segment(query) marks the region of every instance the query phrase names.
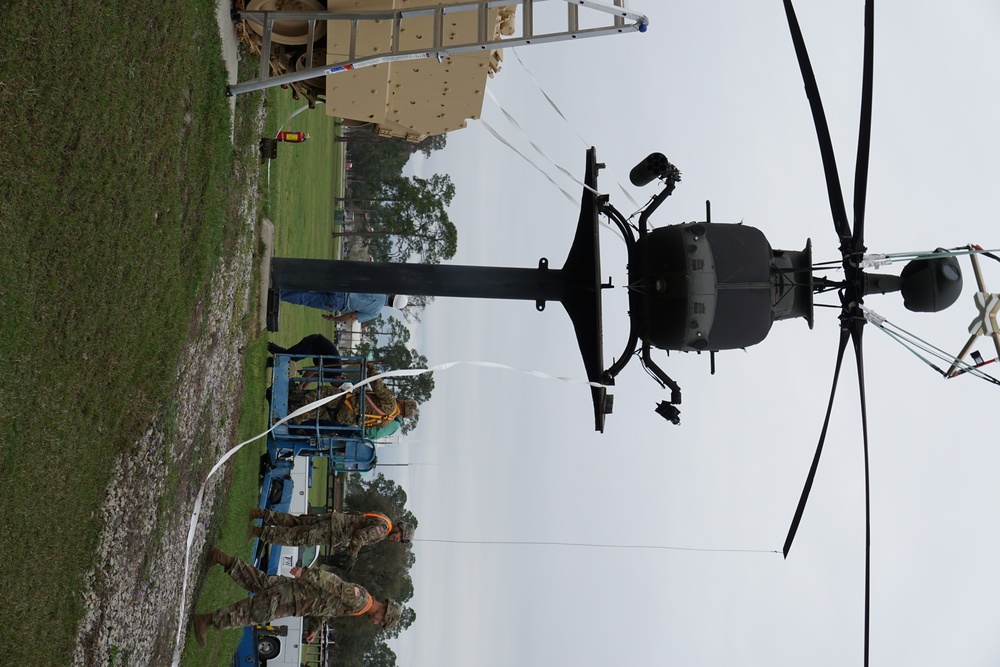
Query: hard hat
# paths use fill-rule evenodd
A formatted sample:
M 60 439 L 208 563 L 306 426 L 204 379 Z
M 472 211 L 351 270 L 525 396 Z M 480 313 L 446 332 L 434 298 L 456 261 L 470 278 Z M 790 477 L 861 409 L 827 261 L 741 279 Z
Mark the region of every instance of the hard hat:
M 405 307 L 408 303 L 408 297 L 405 295 L 395 295 L 389 305 L 394 308 L 401 309 Z

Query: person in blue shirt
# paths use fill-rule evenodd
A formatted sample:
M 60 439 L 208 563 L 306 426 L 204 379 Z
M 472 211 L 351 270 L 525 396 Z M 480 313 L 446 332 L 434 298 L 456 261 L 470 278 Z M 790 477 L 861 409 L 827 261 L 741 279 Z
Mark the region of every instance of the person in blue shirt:
M 317 292 L 294 290 L 281 290 L 281 301 L 329 311 L 339 311 L 340 315 L 324 313 L 323 318 L 336 322 L 345 322 L 356 321 L 362 323 L 377 317 L 384 305 L 400 309 L 408 304 L 408 296 L 391 294 L 387 295 L 344 292 Z

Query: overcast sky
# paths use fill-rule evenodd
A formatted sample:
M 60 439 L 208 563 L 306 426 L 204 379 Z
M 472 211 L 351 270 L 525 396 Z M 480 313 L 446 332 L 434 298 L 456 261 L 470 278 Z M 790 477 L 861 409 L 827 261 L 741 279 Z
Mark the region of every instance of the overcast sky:
M 593 431 L 589 389 L 497 370 L 459 368 L 436 375 L 437 389 L 407 443 L 382 452 L 381 461 L 410 462 L 410 468 L 382 468 L 404 484 L 420 524 L 417 540 L 538 541 L 621 545 L 617 548 L 415 543 L 416 624 L 393 646 L 404 665 L 602 665 L 627 663 L 693 665 L 861 665 L 863 645 L 864 499 L 857 380 L 848 358 L 825 452 L 797 539 L 787 562 L 778 555 L 819 436 L 839 336 L 835 310 L 819 308 L 813 332 L 800 320 L 777 323 L 762 345 L 719 355 L 714 377 L 707 356 L 656 353 L 656 361 L 683 387 L 682 426 L 669 425 L 652 411 L 667 395 L 633 362 L 614 387 L 615 407 L 603 435 Z M 649 15 L 649 32 L 519 49 L 520 57 L 570 121 L 559 119 L 511 53 L 489 89 L 548 155 L 581 176 L 587 139 L 608 167 L 598 185 L 627 214 L 634 209 L 615 186 L 645 154 L 661 150 L 683 171 L 683 181 L 651 220 L 655 226 L 704 219 L 704 201 L 711 199 L 714 222 L 744 222 L 763 230 L 773 247 L 800 250 L 811 237 L 817 262 L 838 258 L 814 129 L 780 2 L 634 0 L 629 8 Z M 872 478 L 872 665 L 1000 664 L 1000 542 L 996 387 L 968 377 L 946 381 L 874 327 L 865 327 Z M 993 0 L 883 0 L 876 5 L 874 113 L 866 240 L 872 252 L 914 251 L 972 243 L 998 247 L 1000 5 Z M 449 173 L 458 190 L 449 214 L 460 230 L 456 263 L 535 268 L 541 256 L 560 267 L 571 242 L 579 208 L 474 120 L 416 173 Z M 557 303 L 538 314 L 532 303 L 440 299 L 427 310 L 416 336 L 429 361 L 485 360 L 562 376 L 586 377 L 568 317 Z M 797 8 L 829 120 L 845 193 L 853 192 L 863 37 L 863 2 L 798 1 Z M 867 304 L 899 325 L 957 354 L 967 337 L 975 281 L 965 258 L 966 290 L 952 309 L 935 315 L 909 314 L 896 296 L 871 297 Z M 611 232 L 602 234 L 603 272 L 617 287 L 604 293 L 606 366 L 619 354 L 627 339 L 625 245 Z M 533 150 L 488 99 L 482 117 L 527 153 Z M 1000 292 L 1000 266 L 985 260 L 986 283 Z M 546 166 L 563 187 L 578 197 L 580 187 Z M 641 204 L 657 191 L 653 185 L 630 191 Z M 641 545 L 734 551 L 680 551 L 634 548 Z

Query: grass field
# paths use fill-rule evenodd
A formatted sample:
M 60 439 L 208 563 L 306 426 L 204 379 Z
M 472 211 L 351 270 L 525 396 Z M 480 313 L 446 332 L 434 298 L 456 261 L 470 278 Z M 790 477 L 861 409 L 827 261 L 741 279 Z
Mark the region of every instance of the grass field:
M 244 447 L 233 458 L 229 466 L 231 481 L 225 499 L 215 514 L 210 541 L 228 553 L 249 557 L 249 552 L 246 539 L 248 522 L 247 509 L 257 506 L 259 495 L 258 473 L 259 459 L 267 447 L 263 439 Z M 267 430 L 267 413 L 262 397 L 270 379 L 263 360 L 267 357 L 266 336 L 260 336 L 247 351 L 247 362 L 244 372 L 244 391 L 238 437 L 239 443 Z M 200 667 L 229 666 L 241 636 L 234 632 L 214 635 L 204 650 L 193 641 L 187 641 L 181 663 L 183 667 Z M 200 611 L 213 610 L 241 598 L 246 594 L 216 567 L 202 584 L 196 607 Z
M 178 356 L 188 336 L 204 326 L 193 311 L 219 258 L 232 250 L 243 232 L 228 215 L 244 182 L 233 179 L 234 154 L 213 0 L 181 0 L 165 5 L 122 2 L 52 4 L 13 0 L 4 4 L 0 45 L 0 115 L 5 119 L 0 163 L 0 354 L 6 363 L 0 379 L 0 559 L 0 640 L 4 664 L 68 665 L 81 612 L 81 575 L 94 565 L 94 551 L 102 523 L 100 509 L 117 459 L 132 452 L 138 437 L 153 420 L 170 421 Z M 336 130 L 321 110 L 297 116 L 296 128 L 312 133 L 312 143 L 286 148 L 272 167 L 268 212 L 278 228 L 278 254 L 329 258 L 334 249 L 329 232 L 335 173 L 328 134 Z M 213 529 L 223 547 L 236 550 L 245 543 L 245 509 L 256 504 L 258 446 L 247 448 L 234 463 L 226 506 Z M 264 429 L 266 334 L 248 344 L 240 434 L 245 438 Z M 330 330 L 317 313 L 286 313 L 278 340 L 288 343 L 304 333 Z M 252 95 L 237 104 L 237 136 L 244 146 L 257 144 L 246 130 Z M 272 124 L 296 107 L 283 90 L 273 100 Z M 228 664 L 225 648 L 217 661 L 198 664 Z
M 343 160 L 342 144 L 335 144 L 334 137 L 340 130 L 321 105 L 288 118 L 295 112 L 304 107 L 306 103 L 293 101 L 287 91 L 279 90 L 268 96 L 268 131 L 271 135 L 279 129 L 304 131 L 312 137 L 303 144 L 279 144 L 278 158 L 271 161 L 264 177 L 267 191 L 267 215 L 275 226 L 275 256 L 327 259 L 338 257 L 339 241 L 332 238 L 334 201 L 342 186 Z M 322 333 L 332 339 L 333 325 L 321 318 L 318 311 L 289 304 L 281 308 L 281 329 L 272 339 L 279 344 L 292 344 L 306 334 Z
M 13 0 L 4 3 L 0 49 L 0 115 L 5 120 L 0 152 L 0 350 L 6 365 L 0 377 L 0 507 L 0 577 L 4 582 L 0 638 L 8 664 L 68 664 L 81 605 L 78 593 L 81 574 L 92 562 L 101 505 L 115 458 L 127 450 L 169 397 L 177 355 L 191 325 L 192 308 L 218 258 L 236 232 L 226 224 L 232 154 L 228 108 L 219 91 L 225 82 L 212 0 L 181 0 L 166 8 L 153 2 L 43 3 Z
M 331 236 L 333 198 L 341 186 L 342 154 L 333 141 L 334 121 L 319 108 L 298 114 L 285 128 L 305 131 L 311 135 L 310 141 L 299 145 L 279 145 L 278 159 L 270 161 L 270 183 L 268 187 L 266 167 L 261 185 L 267 205 L 266 215 L 275 225 L 275 256 L 330 258 L 338 251 Z M 218 535 L 216 543 L 227 553 L 249 556 L 247 541 L 247 509 L 257 506 L 258 494 L 257 480 L 258 460 L 265 446 L 261 442 L 247 447 L 235 457 L 231 467 L 233 484 L 224 507 L 216 516 Z M 269 372 L 264 371 L 267 337 L 265 333 L 247 353 L 243 414 L 240 426 L 240 440 L 249 438 L 267 428 L 261 398 L 269 381 Z M 322 319 L 317 311 L 295 306 L 282 305 L 281 332 L 269 337 L 280 344 L 292 344 L 305 335 L 318 332 L 333 337 L 333 325 Z M 212 634 L 204 650 L 192 642 L 187 643 L 182 663 L 183 667 L 208 667 L 228 664 L 241 636 L 238 631 Z M 205 578 L 197 604 L 198 611 L 209 611 L 244 597 L 245 593 L 217 568 Z M 285 119 L 302 105 L 294 101 L 286 91 L 275 89 L 267 94 L 268 115 L 267 132 L 271 136 Z M 310 494 L 310 501 L 318 507 L 326 501 L 326 465 L 321 459 L 314 463 L 314 486 Z

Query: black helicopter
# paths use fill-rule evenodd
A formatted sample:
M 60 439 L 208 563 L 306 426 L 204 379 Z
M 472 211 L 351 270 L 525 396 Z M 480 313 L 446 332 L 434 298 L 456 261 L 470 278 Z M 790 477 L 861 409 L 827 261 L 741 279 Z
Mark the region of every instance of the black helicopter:
M 852 346 L 858 375 L 866 494 L 866 535 L 864 663 L 868 665 L 871 567 L 868 432 L 863 339 L 870 315 L 864 300 L 873 294 L 901 293 L 906 309 L 916 312 L 938 312 L 954 304 L 963 290 L 963 275 L 955 252 L 941 248 L 910 261 L 898 276 L 866 269 L 865 215 L 872 116 L 874 0 L 865 2 L 864 50 L 860 125 L 851 218 L 847 212 L 822 101 L 792 2 L 784 0 L 784 9 L 818 139 L 840 259 L 835 266 L 813 266 L 811 239 L 800 251 L 773 249 L 762 232 L 748 225 L 713 223 L 709 205 L 704 221 L 650 229 L 649 219 L 680 182 L 680 173 L 662 153 L 651 154 L 631 171 L 630 181 L 638 187 L 659 180 L 664 186 L 640 215 L 637 228 L 606 200 L 596 204 L 621 231 L 628 249 L 630 338 L 617 362 L 604 372 L 603 381 L 609 385 L 635 355 L 663 387 L 670 389 L 670 399 L 659 404 L 656 412 L 672 423 L 680 422 L 681 387 L 655 363 L 653 350 L 706 353 L 749 347 L 763 341 L 775 321 L 802 318 L 813 328 L 814 295 L 833 291 L 839 303 L 839 341 L 828 405 L 813 459 L 783 547 L 783 554 L 787 558 L 805 510 L 831 421 L 838 381 L 847 348 Z M 951 378 L 976 336 L 989 332 L 988 315 L 978 331 L 943 375 Z M 981 249 L 970 248 L 981 294 L 985 291 L 976 256 Z M 980 310 L 990 308 L 983 298 Z

